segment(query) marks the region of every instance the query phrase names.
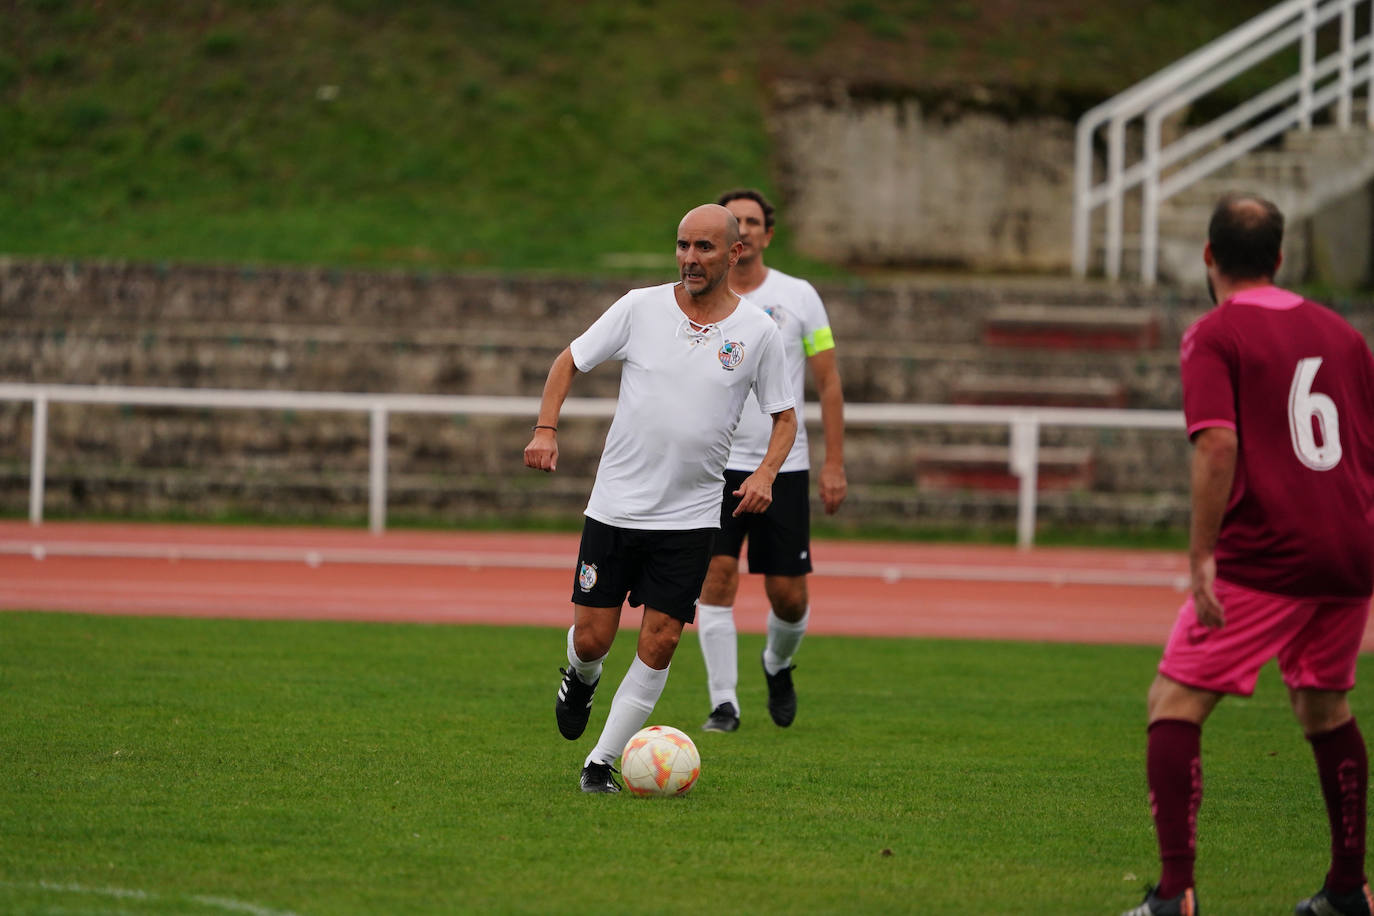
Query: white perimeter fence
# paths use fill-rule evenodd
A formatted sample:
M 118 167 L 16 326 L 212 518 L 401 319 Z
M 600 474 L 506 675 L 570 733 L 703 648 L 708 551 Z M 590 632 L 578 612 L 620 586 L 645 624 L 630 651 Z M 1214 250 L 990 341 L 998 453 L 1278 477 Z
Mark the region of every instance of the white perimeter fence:
M 388 417 L 394 413 L 516 417 L 534 421 L 540 400 L 532 397 L 420 395 L 252 390 L 56 385 L 0 383 L 0 400 L 33 403 L 29 516 L 32 525 L 41 525 L 43 519 L 48 409 L 51 402 L 164 407 L 306 410 L 364 413 L 370 414 L 369 487 L 369 521 L 372 532 L 381 534 L 386 524 Z M 1179 411 L 899 404 L 849 404 L 845 407 L 846 426 L 886 427 L 944 425 L 1008 426 L 1009 432 L 1009 469 L 1018 479 L 1018 545 L 1029 549 L 1034 539 L 1040 428 L 1058 427 L 1184 430 L 1183 416 Z M 609 418 L 614 413 L 614 398 L 568 398 L 562 410 L 562 418 Z M 805 420 L 812 423 L 820 421 L 819 405 L 808 404 Z

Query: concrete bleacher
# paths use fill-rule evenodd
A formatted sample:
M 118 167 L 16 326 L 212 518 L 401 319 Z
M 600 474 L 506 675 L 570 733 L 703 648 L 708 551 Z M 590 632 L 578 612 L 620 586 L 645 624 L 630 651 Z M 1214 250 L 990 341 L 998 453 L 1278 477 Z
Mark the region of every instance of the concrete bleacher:
M 985 445 L 951 445 L 922 448 L 916 453 L 916 480 L 919 486 L 945 489 L 1016 490 L 1019 486 L 1019 478 L 1010 471 L 1010 450 L 1007 446 Z M 1037 488 L 1043 490 L 1087 489 L 1092 483 L 1093 450 L 1085 447 L 1049 447 L 1038 450 Z
M 0 263 L 0 378 L 11 381 L 167 386 L 538 396 L 552 357 L 625 290 L 646 281 L 442 275 L 8 260 Z M 1000 279 L 928 278 L 818 286 L 830 311 L 847 399 L 853 403 L 960 403 L 1177 409 L 1177 335 L 1206 305 L 1123 287 Z M 154 409 L 53 405 L 50 416 L 47 512 L 51 514 L 275 514 L 301 519 L 361 518 L 366 510 L 368 422 L 364 415 L 279 411 Z M 585 504 L 606 421 L 578 420 L 563 424 L 559 473 L 538 475 L 520 467 L 529 423 L 506 418 L 392 416 L 389 432 L 389 509 L 393 519 L 448 523 L 507 516 L 574 517 Z M 1010 522 L 1014 517 L 1005 427 L 853 428 L 846 438 L 851 497 L 840 522 L 895 524 Z M 1179 524 L 1186 515 L 1186 444 L 1179 435 L 1044 429 L 1039 477 L 1042 520 L 1082 520 L 1088 506 L 1101 524 L 1130 524 L 1143 513 L 1149 524 Z M 28 408 L 0 403 L 0 506 L 22 514 L 27 496 Z M 1099 336 L 1074 349 L 1065 343 L 1065 313 L 1080 319 L 1112 312 L 1132 346 L 1106 347 Z M 619 372 L 608 366 L 576 381 L 575 396 L 613 396 Z M 1059 340 L 1037 335 L 1027 302 L 1033 302 Z M 1013 313 L 1019 326 L 1015 341 L 1005 336 Z
M 987 316 L 984 325 L 984 341 L 991 346 L 1012 346 L 1060 349 L 1112 349 L 1149 350 L 1159 346 L 1159 319 L 1150 308 L 1099 308 L 1045 304 L 999 306 Z
M 1127 405 L 1128 391 L 1119 379 L 1090 376 L 1083 377 L 997 376 L 968 375 L 955 382 L 951 392 L 951 403 L 959 404 L 1070 407 L 1123 408 Z

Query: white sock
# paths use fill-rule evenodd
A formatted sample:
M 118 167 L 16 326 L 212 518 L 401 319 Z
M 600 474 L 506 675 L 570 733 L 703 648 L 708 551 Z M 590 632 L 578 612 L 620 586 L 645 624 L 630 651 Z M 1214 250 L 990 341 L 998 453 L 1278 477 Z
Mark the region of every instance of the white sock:
M 697 609 L 698 634 L 707 673 L 710 702 L 713 710 L 722 703 L 731 703 L 738 713 L 740 708 L 737 693 L 738 670 L 737 653 L 737 634 L 732 607 L 700 604 Z
M 567 636 L 567 657 L 570 665 L 584 684 L 590 685 L 596 683 L 601 675 L 604 661 L 608 654 L 591 661 L 583 661 L 576 653 L 574 649 L 574 633 L 575 627 L 570 627 Z
M 653 669 L 635 656 L 612 701 L 606 722 L 596 745 L 584 761 L 584 766 L 590 763 L 612 763 L 619 757 L 630 738 L 645 725 L 665 687 L 669 669 Z
M 768 617 L 766 645 L 763 656 L 763 665 L 768 674 L 775 674 L 789 666 L 806 633 L 810 610 L 808 606 L 801 619 L 794 623 L 782 620 L 771 609 Z

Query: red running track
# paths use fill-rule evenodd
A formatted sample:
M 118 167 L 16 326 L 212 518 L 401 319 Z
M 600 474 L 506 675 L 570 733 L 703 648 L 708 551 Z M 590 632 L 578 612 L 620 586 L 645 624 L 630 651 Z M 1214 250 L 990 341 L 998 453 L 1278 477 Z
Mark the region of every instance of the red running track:
M 0 521 L 0 608 L 122 614 L 566 626 L 571 621 L 571 596 L 576 534 L 472 532 L 389 532 L 379 535 L 351 530 L 48 522 L 41 526 Z M 1187 563 L 1179 552 L 1010 547 L 825 541 L 814 543 L 816 573 L 812 577 L 812 633 L 1162 645 L 1183 598 Z M 737 605 L 740 629 L 761 633 L 767 608 L 758 579 L 746 578 Z M 1363 650 L 1374 650 L 1374 633 L 1366 632 Z M 638 616 L 627 608 L 627 626 Z

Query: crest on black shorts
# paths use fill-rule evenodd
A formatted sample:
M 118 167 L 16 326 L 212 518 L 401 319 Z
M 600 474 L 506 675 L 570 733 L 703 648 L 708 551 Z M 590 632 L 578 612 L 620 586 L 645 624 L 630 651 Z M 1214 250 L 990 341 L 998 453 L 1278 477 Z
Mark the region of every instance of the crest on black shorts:
M 726 341 L 718 351 L 718 357 L 723 367 L 727 370 L 733 371 L 742 361 L 744 353 L 744 343 L 740 341 Z
M 593 564 L 583 562 L 579 568 L 578 577 L 578 584 L 582 591 L 588 592 L 595 586 L 597 579 L 597 567 Z

